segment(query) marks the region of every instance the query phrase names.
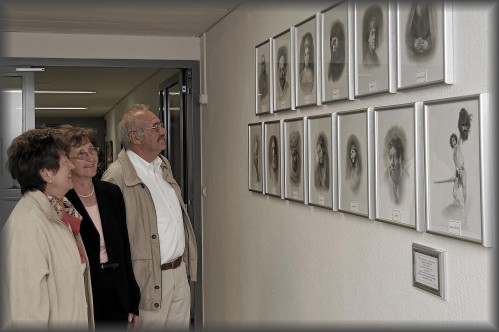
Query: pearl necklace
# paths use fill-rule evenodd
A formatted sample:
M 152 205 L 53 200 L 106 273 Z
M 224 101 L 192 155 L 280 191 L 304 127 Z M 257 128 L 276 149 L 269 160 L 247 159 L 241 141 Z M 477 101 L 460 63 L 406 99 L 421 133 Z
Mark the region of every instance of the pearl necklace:
M 81 195 L 77 193 L 78 196 L 83 198 L 87 198 L 93 195 L 94 193 L 94 185 L 92 191 L 90 194 L 86 195 Z

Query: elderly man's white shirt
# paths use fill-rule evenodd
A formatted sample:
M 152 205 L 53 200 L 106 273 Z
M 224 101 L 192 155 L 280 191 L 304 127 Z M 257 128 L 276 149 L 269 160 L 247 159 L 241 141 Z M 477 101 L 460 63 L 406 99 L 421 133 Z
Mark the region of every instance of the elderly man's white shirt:
M 158 156 L 150 164 L 131 150 L 127 150 L 127 154 L 134 167 L 139 177 L 149 189 L 155 206 L 157 218 L 158 232 L 160 243 L 161 264 L 170 262 L 183 255 L 185 247 L 185 236 L 183 226 L 183 219 L 181 206 L 174 190 L 170 183 L 163 179 L 161 169 L 161 160 Z

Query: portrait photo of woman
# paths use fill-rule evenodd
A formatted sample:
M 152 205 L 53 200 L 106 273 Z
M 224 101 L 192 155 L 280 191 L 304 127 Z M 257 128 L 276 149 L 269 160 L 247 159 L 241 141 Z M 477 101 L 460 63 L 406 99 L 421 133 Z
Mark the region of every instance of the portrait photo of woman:
M 366 1 L 357 3 L 356 9 L 355 32 L 355 96 L 367 95 L 381 93 L 386 91 L 391 92 L 395 92 L 394 83 L 395 73 L 391 64 L 395 61 L 396 55 L 396 50 L 390 42 L 390 29 L 392 20 L 390 19 L 394 14 L 389 1 Z
M 345 159 L 346 163 L 345 170 L 346 168 L 346 178 L 350 188 L 354 192 L 358 191 L 362 174 L 362 158 L 360 150 L 360 144 L 358 138 L 354 135 L 350 135 L 347 142 L 347 146 L 346 150 L 347 154 Z
M 314 43 L 313 38 L 311 33 L 306 33 L 302 38 L 300 46 L 300 67 L 299 78 L 300 88 L 304 95 L 309 95 L 312 93 L 314 86 Z
M 292 119 L 287 119 L 283 121 L 283 144 L 284 162 L 283 166 L 284 170 L 284 198 L 296 201 L 303 202 L 305 201 L 305 187 L 304 182 L 305 170 L 304 157 L 305 159 L 304 136 L 304 118 L 294 118 Z
M 282 167 L 281 124 L 281 120 L 264 122 L 265 140 L 264 147 L 265 145 L 265 194 L 281 197 L 281 185 Z
M 277 137 L 273 134 L 270 138 L 268 145 L 268 159 L 269 157 L 268 169 L 269 179 L 271 183 L 275 186 L 278 184 L 279 177 L 279 160 L 278 155 L 279 153 Z
M 352 98 L 354 81 L 351 76 L 354 74 L 352 65 L 350 67 L 350 54 L 354 54 L 353 43 L 350 41 L 352 32 L 351 22 L 349 22 L 349 2 L 341 2 L 322 12 L 321 27 L 320 48 L 322 63 L 322 70 L 317 69 L 321 79 L 319 84 L 321 91 L 320 97 L 323 104 L 325 103 Z
M 316 63 L 317 59 L 318 43 L 316 39 L 318 27 L 316 16 L 314 16 L 296 26 L 295 35 L 295 63 L 294 67 L 295 79 L 294 85 L 296 90 L 295 97 L 295 101 L 296 107 L 315 105 L 317 101 L 318 84 L 317 80 L 318 76 L 317 68 L 318 64 Z
M 339 21 L 335 21 L 332 25 L 330 33 L 329 43 L 330 49 L 330 60 L 328 74 L 328 79 L 334 82 L 338 81 L 343 73 L 345 65 L 345 35 L 343 23 Z
M 368 216 L 369 210 L 369 202 L 368 185 L 369 179 L 368 172 L 369 166 L 367 124 L 367 110 L 360 110 L 356 111 L 348 111 L 338 112 L 338 176 L 339 182 L 338 191 L 338 210 L 364 216 Z

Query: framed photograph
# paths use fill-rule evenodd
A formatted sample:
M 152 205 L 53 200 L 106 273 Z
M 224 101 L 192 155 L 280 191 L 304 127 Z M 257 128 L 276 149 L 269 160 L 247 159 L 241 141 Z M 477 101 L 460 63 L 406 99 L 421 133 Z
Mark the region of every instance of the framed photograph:
M 248 187 L 250 191 L 254 191 L 258 192 L 263 193 L 264 176 L 263 169 L 263 151 L 262 140 L 263 136 L 262 132 L 262 122 L 252 123 L 248 125 Z
M 368 146 L 373 144 L 368 139 L 368 114 L 367 110 L 337 112 L 337 133 L 338 137 L 337 141 L 338 145 L 337 151 L 338 169 L 338 210 L 362 216 L 369 217 L 369 177 L 368 170 L 370 166 Z
M 353 100 L 354 92 L 354 66 L 353 11 L 353 3 L 350 1 L 344 1 L 325 10 L 321 14 L 321 57 L 322 61 L 321 82 L 321 97 L 322 103 L 326 103 L 341 100 L 348 99 Z
M 393 3 L 388 0 L 377 0 L 373 1 L 355 1 L 355 96 L 361 96 L 386 92 L 396 92 L 396 69 L 394 53 L 396 49 L 395 41 L 394 20 L 394 16 Z
M 478 243 L 488 246 L 492 246 L 491 222 L 497 217 L 491 210 L 496 201 L 492 203 L 493 184 L 497 171 L 493 166 L 495 158 L 495 151 L 491 147 L 495 146 L 497 142 L 493 140 L 492 131 L 493 122 L 492 115 L 488 107 L 488 93 L 464 97 L 460 97 L 428 102 L 424 103 L 426 190 L 426 219 L 428 232 L 447 236 Z
M 273 93 L 273 111 L 276 112 L 295 109 L 294 100 L 295 102 L 294 76 L 294 72 L 293 68 L 294 64 L 294 27 L 292 27 L 287 30 L 279 34 L 272 38 L 273 68 L 274 75 L 273 76 L 273 84 L 274 88 Z
M 374 128 L 375 200 L 375 219 L 415 229 L 419 231 L 424 231 L 424 217 L 423 154 L 423 105 L 420 101 L 415 103 L 374 108 Z
M 320 60 L 319 43 L 317 36 L 319 36 L 319 28 L 320 14 L 316 14 L 295 26 L 295 48 L 296 52 L 295 57 L 295 78 L 296 102 L 295 104 L 297 108 L 312 105 L 320 104 L 320 99 L 318 95 L 320 91 L 319 83 L 319 75 L 321 64 Z
M 113 141 L 106 141 L 105 144 L 105 153 L 106 163 L 108 167 L 113 161 Z
M 446 256 L 444 251 L 425 246 L 419 244 L 413 243 L 412 248 L 413 276 L 413 286 L 438 296 L 445 300 L 447 294 L 446 290 L 447 286 L 446 278 Z
M 331 114 L 312 116 L 307 118 L 307 139 L 308 161 L 308 182 L 309 204 L 325 208 L 334 209 L 334 204 L 333 189 L 335 184 L 334 180 L 333 171 L 334 157 L 332 148 L 333 144 L 332 125 L 333 118 Z
M 271 38 L 255 47 L 255 64 L 256 80 L 255 84 L 256 98 L 256 113 L 257 115 L 261 114 L 272 113 L 272 99 L 273 87 L 271 83 L 273 82 L 272 78 L 273 72 L 273 62 L 271 58 L 272 50 L 272 45 Z
M 413 0 L 411 1 L 398 1 L 397 20 L 398 88 L 403 89 L 438 83 L 453 84 L 453 49 L 452 16 L 452 6 L 445 1 L 441 0 L 429 1 Z
M 282 155 L 281 120 L 264 122 L 265 150 L 265 189 L 264 193 L 271 196 L 275 196 L 281 198 L 282 188 Z
M 306 118 L 297 118 L 293 119 L 287 119 L 283 121 L 284 149 L 284 198 L 304 203 L 306 203 L 306 186 L 304 181 L 306 172 L 305 156 L 306 156 L 305 144 L 306 130 L 304 124 Z

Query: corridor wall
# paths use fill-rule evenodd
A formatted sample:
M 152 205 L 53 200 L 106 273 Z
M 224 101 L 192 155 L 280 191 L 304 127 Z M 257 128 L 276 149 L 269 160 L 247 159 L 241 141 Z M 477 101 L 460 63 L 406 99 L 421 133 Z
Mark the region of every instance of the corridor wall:
M 483 327 L 495 324 L 495 263 L 497 259 L 497 244 L 490 249 L 477 244 L 375 221 L 366 218 L 282 199 L 248 190 L 248 123 L 276 120 L 445 98 L 489 92 L 495 102 L 495 18 L 497 7 L 494 2 L 454 3 L 452 31 L 454 42 L 454 85 L 444 84 L 370 96 L 273 114 L 255 115 L 255 46 L 328 7 L 331 3 L 311 1 L 295 2 L 245 2 L 205 34 L 206 81 L 202 88 L 208 95 L 208 104 L 202 108 L 202 167 L 205 196 L 203 202 L 205 327 L 241 326 L 300 327 L 378 327 L 390 325 L 412 327 Z M 412 286 L 412 243 L 420 244 L 445 251 L 447 259 L 447 300 Z M 487 153 L 495 154 L 497 149 L 487 146 Z

